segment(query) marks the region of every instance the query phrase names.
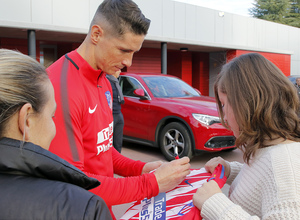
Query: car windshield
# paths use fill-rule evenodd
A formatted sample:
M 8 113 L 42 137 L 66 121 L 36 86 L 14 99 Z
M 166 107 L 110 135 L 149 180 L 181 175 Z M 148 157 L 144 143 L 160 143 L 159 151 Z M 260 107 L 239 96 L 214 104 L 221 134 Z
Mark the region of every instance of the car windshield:
M 195 96 L 200 96 L 198 92 L 186 83 L 183 81 L 179 79 L 171 77 L 153 76 L 145 76 L 147 77 L 143 77 L 144 82 L 145 82 L 154 96 L 154 97 L 163 98 L 188 97 Z

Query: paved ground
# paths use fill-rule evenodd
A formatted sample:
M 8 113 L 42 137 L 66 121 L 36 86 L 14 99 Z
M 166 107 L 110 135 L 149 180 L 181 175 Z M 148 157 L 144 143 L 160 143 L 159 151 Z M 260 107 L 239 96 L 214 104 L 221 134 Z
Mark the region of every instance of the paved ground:
M 128 143 L 124 143 L 124 146 L 122 150 L 122 154 L 132 159 L 147 162 L 158 160 L 166 161 L 161 153 L 159 149 L 135 144 Z M 206 162 L 210 159 L 217 156 L 220 156 L 229 161 L 238 161 L 242 162 L 242 152 L 237 149 L 232 151 L 226 152 L 208 153 L 202 154 L 204 155 L 195 156 L 191 161 L 191 167 L 194 168 L 199 168 L 203 167 Z M 113 211 L 117 219 L 119 219 L 125 212 L 129 207 L 130 203 L 126 204 L 124 204 L 116 206 L 113 207 Z M 223 193 L 227 193 L 228 189 L 228 185 L 225 185 L 223 189 Z

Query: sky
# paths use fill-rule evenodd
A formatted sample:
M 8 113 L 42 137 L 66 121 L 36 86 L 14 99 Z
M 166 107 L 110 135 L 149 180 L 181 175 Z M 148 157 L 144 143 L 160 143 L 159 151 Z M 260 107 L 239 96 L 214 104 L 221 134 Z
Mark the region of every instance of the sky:
M 253 7 L 254 0 L 173 0 L 175 1 L 187 3 L 191 4 L 205 7 L 213 9 L 224 12 L 227 12 L 240 15 L 246 16 L 250 17 L 248 10 L 248 9 Z

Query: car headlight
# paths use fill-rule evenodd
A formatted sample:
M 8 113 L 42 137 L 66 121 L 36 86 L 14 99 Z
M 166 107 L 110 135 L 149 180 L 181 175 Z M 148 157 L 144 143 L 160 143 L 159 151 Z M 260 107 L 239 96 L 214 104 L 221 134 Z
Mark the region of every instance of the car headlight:
M 202 123 L 206 125 L 211 125 L 215 123 L 220 123 L 220 118 L 215 116 L 200 114 L 192 113 L 194 114 L 192 114 L 195 119 L 201 123 Z

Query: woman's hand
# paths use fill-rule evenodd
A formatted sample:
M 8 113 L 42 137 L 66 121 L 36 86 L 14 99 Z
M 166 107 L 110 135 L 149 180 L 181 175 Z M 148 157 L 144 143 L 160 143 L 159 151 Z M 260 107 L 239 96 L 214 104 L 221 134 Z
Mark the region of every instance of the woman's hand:
M 194 194 L 193 198 L 193 202 L 196 207 L 200 210 L 201 210 L 203 205 L 205 201 L 215 194 L 218 193 L 222 192 L 217 183 L 213 180 L 212 180 L 208 182 L 205 182 L 202 186 L 198 188 L 197 192 Z
M 222 158 L 220 157 L 214 157 L 205 164 L 205 168 L 207 172 L 213 173 L 215 169 L 218 165 L 218 164 L 222 164 L 224 166 L 225 170 L 225 176 L 228 178 L 230 174 L 230 167 L 229 163 Z

